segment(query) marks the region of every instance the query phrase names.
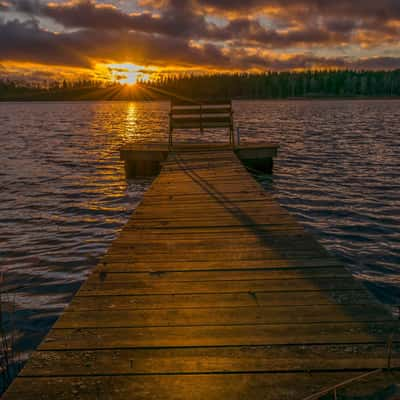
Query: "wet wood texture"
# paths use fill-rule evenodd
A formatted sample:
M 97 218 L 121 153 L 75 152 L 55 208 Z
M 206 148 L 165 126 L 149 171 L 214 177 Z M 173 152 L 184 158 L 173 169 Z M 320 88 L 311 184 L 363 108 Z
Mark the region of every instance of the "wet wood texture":
M 300 399 L 367 371 L 388 367 L 388 338 L 393 340 L 390 356 L 390 367 L 399 368 L 398 324 L 381 304 L 285 210 L 249 174 L 230 149 L 201 149 L 197 151 L 181 151 L 169 154 L 160 174 L 145 195 L 142 202 L 100 263 L 85 283 L 4 396 L 4 400 L 43 399 L 206 399 L 210 400 L 259 399 Z M 384 393 L 399 378 L 392 370 L 341 391 L 351 396 Z

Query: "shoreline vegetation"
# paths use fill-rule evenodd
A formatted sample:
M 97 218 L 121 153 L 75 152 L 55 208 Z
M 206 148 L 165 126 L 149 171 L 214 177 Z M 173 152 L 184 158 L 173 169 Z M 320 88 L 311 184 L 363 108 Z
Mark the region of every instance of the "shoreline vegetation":
M 173 98 L 195 99 L 218 98 L 242 100 L 271 99 L 307 100 L 312 99 L 400 99 L 400 70 L 386 71 L 366 71 L 338 70 L 336 71 L 274 72 L 259 73 L 215 74 L 200 75 L 188 74 L 161 76 L 148 81 L 139 81 L 134 85 L 127 85 L 116 82 L 106 82 L 90 80 L 62 81 L 57 81 L 34 83 L 4 79 L 0 80 L 0 101 L 62 101 L 107 100 L 166 100 Z

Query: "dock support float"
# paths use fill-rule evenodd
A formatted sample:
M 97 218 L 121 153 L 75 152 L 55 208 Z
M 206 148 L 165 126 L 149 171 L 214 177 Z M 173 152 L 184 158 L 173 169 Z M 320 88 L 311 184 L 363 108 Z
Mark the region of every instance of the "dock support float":
M 232 149 L 232 146 L 223 144 L 214 144 L 177 144 L 171 147 L 166 144 L 128 144 L 122 147 L 120 151 L 120 159 L 124 161 L 126 174 L 127 178 L 131 178 L 147 176 L 155 176 L 160 172 L 162 163 L 166 160 L 170 152 L 196 151 Z M 236 145 L 233 150 L 236 155 L 249 170 L 261 173 L 271 174 L 273 169 L 273 160 L 277 155 L 279 145 L 275 144 L 261 144 L 256 145 Z

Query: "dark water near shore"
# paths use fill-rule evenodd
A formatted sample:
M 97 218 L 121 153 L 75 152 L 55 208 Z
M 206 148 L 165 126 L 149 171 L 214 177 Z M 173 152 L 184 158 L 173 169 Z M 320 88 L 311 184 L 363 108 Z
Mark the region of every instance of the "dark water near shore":
M 118 150 L 121 143 L 166 140 L 168 103 L 84 102 L 80 103 L 0 103 L 0 266 L 3 277 L 3 300 L 16 303 L 15 324 L 19 333 L 19 349 L 25 355 L 37 345 L 124 224 L 150 182 L 146 180 L 125 181 Z M 243 142 L 271 141 L 281 143 L 281 148 L 273 176 L 261 178 L 263 185 L 337 256 L 385 303 L 400 304 L 400 101 L 339 101 L 235 102 L 235 118 L 240 128 Z M 215 141 L 215 134 L 206 134 L 201 139 Z

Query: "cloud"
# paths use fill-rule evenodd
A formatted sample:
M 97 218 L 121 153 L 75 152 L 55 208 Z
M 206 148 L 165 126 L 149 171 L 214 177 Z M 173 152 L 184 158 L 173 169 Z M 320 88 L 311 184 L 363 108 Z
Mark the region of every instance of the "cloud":
M 20 22 L 16 20 L 0 24 L 0 60 L 11 60 L 23 62 L 33 62 L 51 65 L 62 65 L 80 68 L 93 68 L 96 63 L 113 61 L 118 63 L 129 62 L 140 65 L 152 65 L 156 66 L 175 65 L 186 68 L 200 68 L 218 70 L 246 70 L 253 69 L 264 70 L 268 69 L 277 70 L 324 67 L 391 68 L 400 67 L 400 58 L 378 57 L 356 61 L 341 57 L 330 58 L 297 54 L 283 57 L 266 53 L 260 54 L 241 49 L 221 48 L 211 44 L 206 44 L 202 46 L 192 46 L 188 41 L 147 34 L 139 34 L 135 32 L 126 32 L 122 35 L 115 31 L 82 30 L 68 33 L 57 34 L 43 30 L 34 21 Z
M 268 48 L 284 48 L 296 46 L 357 44 L 362 45 L 360 32 L 370 32 L 374 39 L 367 42 L 369 46 L 392 42 L 399 39 L 400 29 L 397 25 L 390 25 L 396 15 L 400 16 L 400 1 L 382 0 L 385 5 L 380 5 L 375 1 L 363 0 L 363 7 L 356 7 L 359 1 L 295 0 L 248 0 L 250 2 L 217 0 L 147 0 L 141 2 L 150 10 L 134 13 L 128 13 L 112 4 L 98 3 L 94 0 L 76 0 L 67 2 L 43 3 L 38 0 L 12 0 L 17 11 L 40 17 L 50 18 L 67 28 L 76 28 L 119 31 L 130 30 L 138 32 L 164 35 L 195 40 L 214 41 L 225 41 L 234 40 L 236 45 L 246 45 L 249 41 Z M 206 7 L 237 14 L 229 17 L 227 23 L 218 25 L 207 20 Z M 244 4 L 251 9 L 275 7 L 272 11 L 265 13 L 271 21 L 271 26 L 267 27 L 257 18 L 257 14 L 246 12 L 244 17 L 243 8 Z M 382 33 L 382 37 L 378 37 L 377 33 Z
M 60 24 L 70 28 L 84 28 L 118 30 L 133 30 L 142 32 L 164 34 L 174 36 L 198 36 L 199 33 L 206 30 L 206 23 L 204 17 L 195 13 L 192 7 L 186 7 L 178 2 L 172 2 L 167 8 L 163 10 L 162 15 L 152 14 L 148 12 L 132 13 L 127 13 L 111 4 L 98 3 L 94 0 L 81 0 L 58 3 L 42 3 L 38 0 L 13 0 L 14 7 L 16 11 L 36 16 L 48 17 Z
M 361 17 L 369 17 L 385 19 L 400 18 L 400 2 L 397 0 L 382 0 L 378 1 L 374 0 L 312 0 L 248 0 L 245 2 L 241 0 L 197 0 L 198 6 L 213 8 L 211 9 L 227 12 L 241 12 L 246 11 L 250 13 L 255 10 L 262 10 L 270 8 L 289 10 L 292 13 L 304 14 L 309 13 L 321 16 L 339 16 L 352 17 L 356 16 Z
M 371 58 L 367 58 L 354 61 L 351 65 L 351 67 L 356 69 L 373 70 L 377 70 L 381 69 L 388 70 L 393 70 L 400 69 L 400 57 L 373 57 Z
M 75 34 L 67 35 L 59 35 L 40 29 L 37 21 L 31 20 L 24 22 L 15 20 L 1 23 L 0 24 L 0 60 L 7 60 L 35 62 L 45 64 L 90 67 L 90 62 L 83 52 L 77 49 L 77 38 Z M 80 48 L 84 47 L 84 43 L 80 43 Z M 85 44 L 89 46 L 90 42 Z
M 0 11 L 4 11 L 17 19 L 0 21 L 0 60 L 72 67 L 90 70 L 98 63 L 123 63 L 128 62 L 140 65 L 196 70 L 277 70 L 307 68 L 346 68 L 387 69 L 399 67 L 398 58 L 392 55 L 399 54 L 400 22 L 400 0 L 334 0 L 226 0 L 141 0 L 133 13 L 126 8 L 126 2 L 109 0 L 61 0 L 50 2 L 43 0 L 0 0 Z
M 331 29 L 329 30 L 323 27 L 318 27 L 308 26 L 297 29 L 282 32 L 272 29 L 267 29 L 262 26 L 260 22 L 246 18 L 238 18 L 230 21 L 227 25 L 220 29 L 215 29 L 210 36 L 214 40 L 234 40 L 237 45 L 253 43 L 269 48 L 285 48 L 295 46 L 304 46 L 308 44 L 330 44 L 340 43 L 349 39 L 349 30 L 337 31 Z
M 189 41 L 156 35 L 126 31 L 122 33 L 118 31 L 101 31 L 88 29 L 58 34 L 41 29 L 36 21 L 21 22 L 17 20 L 0 23 L 0 60 L 12 60 L 57 65 L 66 65 L 84 68 L 90 68 L 97 62 L 131 62 L 143 65 L 157 65 L 162 66 L 167 64 L 187 66 L 198 65 L 205 67 L 216 67 L 220 65 L 228 65 L 229 59 L 216 46 L 209 44 L 199 47 L 190 45 Z
M 7 11 L 11 9 L 11 5 L 8 3 L 4 1 L 0 1 L 0 12 L 2 11 L 4 11 L 2 12 Z

